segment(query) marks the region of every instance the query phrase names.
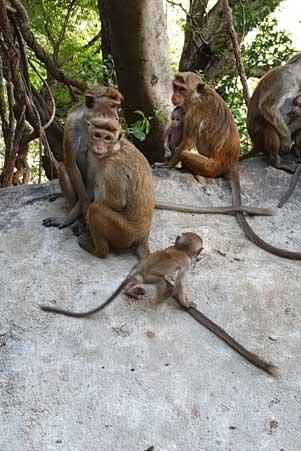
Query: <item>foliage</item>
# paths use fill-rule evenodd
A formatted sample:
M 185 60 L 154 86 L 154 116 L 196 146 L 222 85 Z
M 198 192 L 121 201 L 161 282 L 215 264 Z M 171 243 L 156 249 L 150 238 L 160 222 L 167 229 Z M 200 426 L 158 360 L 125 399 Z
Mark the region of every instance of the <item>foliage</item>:
M 146 137 L 150 132 L 151 128 L 151 121 L 155 119 L 163 126 L 164 126 L 167 120 L 164 114 L 160 111 L 155 111 L 154 116 L 150 116 L 146 117 L 143 111 L 137 110 L 133 112 L 138 115 L 139 119 L 133 123 L 127 128 L 127 132 L 129 136 L 133 136 L 140 141 L 145 141 Z M 122 124 L 125 125 L 127 124 Z

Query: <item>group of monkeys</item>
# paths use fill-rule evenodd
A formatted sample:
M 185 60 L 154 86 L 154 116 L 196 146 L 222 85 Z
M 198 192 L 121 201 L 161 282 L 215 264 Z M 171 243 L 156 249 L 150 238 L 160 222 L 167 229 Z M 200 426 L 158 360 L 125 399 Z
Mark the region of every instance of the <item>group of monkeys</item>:
M 64 195 L 72 208 L 65 218 L 48 218 L 43 221 L 44 225 L 62 227 L 75 224 L 80 246 L 94 255 L 104 259 L 114 248 L 133 249 L 140 260 L 123 282 L 103 304 L 87 312 L 73 312 L 49 306 L 40 307 L 45 311 L 58 313 L 74 317 L 85 317 L 103 309 L 123 290 L 132 297 L 138 297 L 137 284 L 154 284 L 156 288 L 156 302 L 161 302 L 172 296 L 194 317 L 255 365 L 273 375 L 278 374 L 278 368 L 248 351 L 218 326 L 203 315 L 187 299 L 184 286 L 185 273 L 203 250 L 203 240 L 195 233 L 187 232 L 178 236 L 173 246 L 149 254 L 148 240 L 154 208 L 166 208 L 189 212 L 189 208 L 170 204 L 162 205 L 154 199 L 151 167 L 143 155 L 124 135 L 119 122 L 118 109 L 123 99 L 121 93 L 114 88 L 99 85 L 86 91 L 84 102 L 72 108 L 67 115 L 64 134 L 64 161 L 59 163 L 58 170 L 60 185 Z M 224 212 L 234 214 L 247 237 L 254 243 L 273 254 L 292 259 L 301 259 L 301 253 L 279 249 L 267 243 L 257 236 L 246 220 L 246 214 L 269 214 L 269 211 L 242 206 L 238 167 L 240 148 L 239 134 L 231 113 L 223 99 L 194 72 L 176 73 L 173 83 L 172 102 L 175 108 L 172 112 L 170 125 L 166 131 L 164 162 L 155 165 L 170 168 L 181 162 L 182 166 L 194 174 L 209 177 L 229 175 L 232 191 L 232 207 L 212 209 L 212 213 Z M 253 145 L 252 155 L 263 153 L 269 156 L 273 165 L 278 168 L 292 171 L 291 167 L 282 161 L 281 154 L 291 150 L 292 139 L 297 158 L 300 157 L 301 137 L 301 54 L 295 56 L 285 65 L 269 71 L 256 88 L 249 106 L 247 126 Z M 177 273 L 174 287 L 165 277 Z M 197 212 L 207 212 L 211 209 L 201 208 Z M 194 147 L 198 153 L 191 152 Z

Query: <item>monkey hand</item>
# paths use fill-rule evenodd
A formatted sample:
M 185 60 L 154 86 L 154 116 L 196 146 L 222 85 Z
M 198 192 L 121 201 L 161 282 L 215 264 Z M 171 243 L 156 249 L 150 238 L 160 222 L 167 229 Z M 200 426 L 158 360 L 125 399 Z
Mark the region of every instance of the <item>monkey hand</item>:
M 45 227 L 57 227 L 60 229 L 61 229 L 70 225 L 69 221 L 66 221 L 65 218 L 57 217 L 51 217 L 43 220 L 42 223 Z
M 281 139 L 281 147 L 279 153 L 282 154 L 288 154 L 290 152 L 292 141 L 291 142 L 291 137 L 289 134 Z
M 88 208 L 90 204 L 89 200 L 86 197 L 81 203 L 81 205 L 80 210 L 83 216 L 85 217 L 88 210 Z

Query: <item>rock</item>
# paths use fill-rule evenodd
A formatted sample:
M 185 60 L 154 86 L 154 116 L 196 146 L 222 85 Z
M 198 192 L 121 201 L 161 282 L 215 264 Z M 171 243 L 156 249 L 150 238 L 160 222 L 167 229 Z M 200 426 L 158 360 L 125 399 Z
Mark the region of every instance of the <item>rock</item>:
M 127 302 L 122 295 L 103 312 L 88 320 L 79 320 L 46 314 L 38 308 L 38 304 L 50 304 L 80 310 L 91 307 L 103 301 L 116 287 L 136 261 L 131 254 L 111 255 L 106 261 L 95 258 L 81 249 L 69 228 L 61 230 L 42 227 L 42 219 L 59 214 L 65 209 L 64 199 L 60 197 L 54 202 L 47 201 L 60 193 L 57 181 L 44 185 L 26 186 L 0 190 L 0 275 L 1 297 L 0 307 L 1 331 L 10 330 L 9 338 L 0 351 L 0 402 L 3 413 L 0 417 L 0 450 L 56 451 L 62 442 L 64 450 L 143 450 L 152 447 L 161 451 L 184 450 L 192 451 L 224 449 L 245 450 L 280 449 L 284 442 L 286 450 L 294 450 L 301 441 L 300 423 L 296 412 L 300 411 L 300 315 L 300 263 L 270 255 L 247 240 L 233 217 L 191 214 L 156 210 L 150 234 L 150 246 L 153 251 L 170 245 L 179 232 L 191 229 L 204 237 L 204 257 L 187 276 L 187 295 L 200 309 L 247 347 L 286 370 L 279 383 L 247 362 L 197 323 L 171 300 L 159 306 L 149 303 L 149 295 L 135 302 Z M 241 181 L 244 204 L 273 208 L 276 216 L 249 218 L 249 222 L 259 235 L 271 243 L 294 250 L 301 250 L 301 190 L 299 185 L 288 204 L 280 211 L 276 206 L 290 179 L 290 175 L 266 166 L 262 159 L 253 159 L 241 163 Z M 175 171 L 160 171 L 153 177 L 157 200 L 205 206 L 231 205 L 231 194 L 228 181 L 224 179 L 197 182 L 193 176 Z M 273 434 L 267 434 L 263 426 L 265 418 L 276 418 L 280 426 Z M 270 399 L 279 399 L 280 403 L 271 405 Z M 277 341 L 270 341 L 275 334 Z

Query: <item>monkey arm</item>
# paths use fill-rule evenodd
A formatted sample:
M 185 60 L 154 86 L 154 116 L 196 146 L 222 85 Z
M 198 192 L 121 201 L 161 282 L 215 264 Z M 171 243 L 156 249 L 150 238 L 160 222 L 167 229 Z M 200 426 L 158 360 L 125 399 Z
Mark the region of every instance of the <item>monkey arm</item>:
M 175 166 L 177 163 L 181 161 L 181 155 L 184 150 L 190 151 L 195 145 L 195 140 L 191 137 L 187 137 L 176 149 L 174 154 L 171 158 L 166 164 L 166 168 L 171 168 Z
M 298 117 L 292 121 L 288 126 L 289 129 L 292 136 L 297 130 L 301 129 L 301 117 Z
M 81 206 L 80 201 L 77 201 L 73 208 L 71 210 L 66 217 L 63 218 L 59 217 L 53 217 L 47 218 L 43 220 L 43 225 L 46 227 L 57 227 L 60 229 L 66 227 L 70 225 L 80 216 L 81 212 Z
M 180 303 L 186 308 L 194 307 L 195 305 L 194 303 L 190 303 L 187 298 L 185 291 L 185 274 L 188 269 L 189 269 L 190 265 L 190 260 L 188 263 L 188 260 L 186 264 L 185 262 L 180 270 L 178 271 L 175 282 L 175 293 L 177 293 L 177 296 Z
M 259 109 L 260 109 L 265 120 L 271 124 L 277 131 L 283 142 L 283 146 L 284 148 L 280 151 L 284 151 L 290 148 L 291 141 L 291 133 L 288 127 L 285 122 L 278 105 L 275 106 L 267 102 L 259 104 Z
M 74 190 L 77 196 L 80 203 L 82 213 L 85 214 L 87 210 L 88 206 L 88 198 L 85 186 L 83 182 L 82 176 L 76 161 L 76 151 L 72 148 L 71 143 L 68 132 L 68 128 L 66 126 L 66 130 L 64 138 L 64 159 L 66 168 Z

